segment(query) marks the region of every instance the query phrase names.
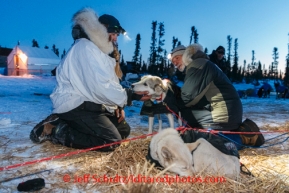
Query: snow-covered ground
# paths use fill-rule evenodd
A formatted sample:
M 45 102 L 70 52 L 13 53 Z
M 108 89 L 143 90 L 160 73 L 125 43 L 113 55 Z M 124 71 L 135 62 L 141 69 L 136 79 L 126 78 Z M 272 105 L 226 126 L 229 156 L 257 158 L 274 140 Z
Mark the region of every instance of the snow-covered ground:
M 56 83 L 55 77 L 47 76 L 40 77 L 38 76 L 14 77 L 0 76 L 0 162 L 0 168 L 9 165 L 33 160 L 37 158 L 46 157 L 45 155 L 35 153 L 40 145 L 36 145 L 31 142 L 29 138 L 29 134 L 31 130 L 36 124 L 47 116 L 52 112 L 52 105 L 49 96 L 53 89 Z M 255 121 L 261 127 L 265 125 L 278 126 L 284 125 L 289 117 L 289 99 L 276 99 L 274 91 L 269 98 L 248 97 L 247 99 L 242 99 L 244 114 L 244 119 L 249 118 Z M 125 108 L 126 114 L 126 119 L 132 129 L 137 128 L 143 128 L 145 134 L 147 132 L 148 124 L 148 118 L 139 115 L 142 102 L 138 101 L 134 101 L 133 106 Z M 21 167 L 9 170 L 11 172 L 0 171 L 0 188 L 0 192 L 10 192 L 16 191 L 17 184 L 23 181 L 27 180 L 27 178 L 18 179 L 7 182 L 1 182 L 6 179 L 10 178 L 14 171 L 21 171 Z M 235 84 L 237 90 L 244 90 L 255 87 L 251 84 Z M 168 123 L 164 115 L 163 127 L 168 127 Z M 16 156 L 20 159 L 14 160 L 10 160 L 11 156 Z M 157 124 L 154 128 L 157 129 Z

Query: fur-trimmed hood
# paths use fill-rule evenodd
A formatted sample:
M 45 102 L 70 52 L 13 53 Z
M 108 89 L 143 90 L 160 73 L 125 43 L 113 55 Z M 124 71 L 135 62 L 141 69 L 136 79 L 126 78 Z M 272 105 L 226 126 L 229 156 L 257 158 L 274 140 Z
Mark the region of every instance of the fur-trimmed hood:
M 209 59 L 207 55 L 203 52 L 203 48 L 202 45 L 198 44 L 194 43 L 196 44 L 193 44 L 187 47 L 182 57 L 182 60 L 185 66 L 188 66 L 194 59 L 201 58 Z
M 103 52 L 107 54 L 111 53 L 113 50 L 113 45 L 111 41 L 109 41 L 109 36 L 107 32 L 107 30 L 105 26 L 99 22 L 98 17 L 94 10 L 90 8 L 83 8 L 74 14 L 72 19 L 73 23 L 73 26 L 78 25 L 80 25 L 91 41 Z

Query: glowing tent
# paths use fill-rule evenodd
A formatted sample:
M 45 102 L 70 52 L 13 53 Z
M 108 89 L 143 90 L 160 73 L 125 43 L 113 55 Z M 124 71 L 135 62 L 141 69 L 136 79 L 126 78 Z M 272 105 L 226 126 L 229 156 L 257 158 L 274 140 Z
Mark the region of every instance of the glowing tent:
M 7 71 L 8 71 L 7 75 L 14 75 L 33 74 L 35 75 L 40 74 L 44 74 L 46 73 L 51 74 L 51 70 L 52 70 L 59 64 L 60 60 L 58 57 L 52 50 L 48 49 L 37 48 L 37 47 L 22 46 L 18 46 L 14 47 L 10 54 L 8 55 L 7 60 Z

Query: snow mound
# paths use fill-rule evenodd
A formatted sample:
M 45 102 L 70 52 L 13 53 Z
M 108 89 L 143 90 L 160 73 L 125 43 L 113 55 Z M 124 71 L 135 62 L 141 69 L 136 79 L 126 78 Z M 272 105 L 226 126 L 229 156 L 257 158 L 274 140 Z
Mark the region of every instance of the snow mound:
M 1 119 L 0 120 L 0 125 L 2 126 L 11 124 L 11 119 L 5 118 Z

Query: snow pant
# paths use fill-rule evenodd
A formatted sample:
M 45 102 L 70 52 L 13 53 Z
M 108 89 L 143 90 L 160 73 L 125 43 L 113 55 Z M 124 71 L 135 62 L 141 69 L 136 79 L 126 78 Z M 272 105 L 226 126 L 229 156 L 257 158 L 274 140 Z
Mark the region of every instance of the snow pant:
M 64 145 L 69 147 L 81 149 L 94 147 L 119 141 L 129 136 L 130 132 L 130 126 L 124 120 L 118 123 L 118 119 L 114 114 L 110 113 L 105 109 L 103 105 L 96 104 L 91 102 L 84 102 L 83 104 L 76 108 L 66 113 L 58 114 L 59 118 L 67 123 L 68 127 L 69 127 L 66 135 Z M 103 151 L 110 151 L 119 145 L 113 145 L 115 146 L 106 147 L 96 150 Z
M 212 116 L 210 111 L 205 109 L 201 109 L 183 108 L 185 109 L 181 109 L 181 114 L 183 119 L 187 122 L 185 126 L 195 128 L 209 129 L 213 130 L 224 131 L 233 131 L 238 129 L 241 124 L 242 123 L 235 123 L 237 122 L 231 123 L 211 123 L 212 121 Z M 242 149 L 243 148 L 242 144 L 242 140 L 239 134 L 221 134 L 223 135 L 231 140 L 236 146 L 238 150 Z
M 211 111 L 204 108 L 205 109 L 189 108 L 184 108 L 180 110 L 182 118 L 186 121 L 188 126 L 198 128 L 210 129 L 215 130 L 229 131 L 238 129 L 242 122 L 242 114 L 237 112 L 234 115 L 230 116 L 228 122 L 213 122 L 212 112 Z

